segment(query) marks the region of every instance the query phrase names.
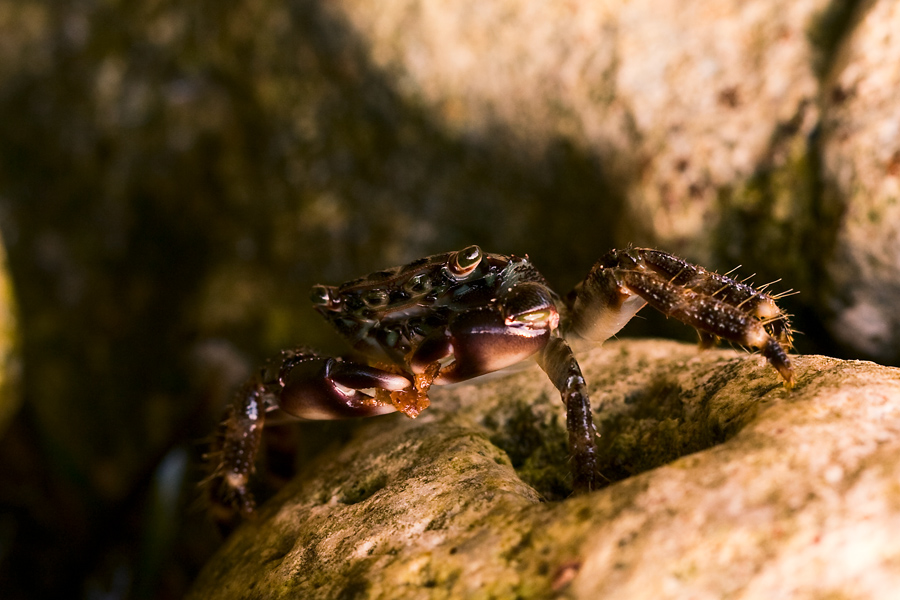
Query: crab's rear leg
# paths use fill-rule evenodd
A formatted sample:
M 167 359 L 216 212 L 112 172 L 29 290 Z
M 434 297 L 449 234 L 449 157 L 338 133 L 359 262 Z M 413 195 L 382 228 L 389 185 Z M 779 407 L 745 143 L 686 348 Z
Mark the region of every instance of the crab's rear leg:
M 615 333 L 646 303 L 663 313 L 694 327 L 701 333 L 701 344 L 708 345 L 717 339 L 723 339 L 745 346 L 759 349 L 782 378 L 787 389 L 794 385 L 793 369 L 785 349 L 791 346 L 791 331 L 787 318 L 776 305 L 772 297 L 753 287 L 707 270 L 667 253 L 646 249 L 630 249 L 622 251 L 613 250 L 596 263 L 588 276 L 568 298 L 570 317 L 569 327 L 578 335 L 600 342 Z
M 404 376 L 366 365 L 319 355 L 309 349 L 282 352 L 281 361 L 273 361 L 240 388 L 227 409 L 208 457 L 212 465 L 212 472 L 204 482 L 214 518 L 226 529 L 234 525 L 240 517 L 250 516 L 256 507 L 249 487 L 260 446 L 267 413 L 278 410 L 281 415 L 308 420 L 328 420 L 378 415 L 397 410 L 394 406 L 360 390 L 383 390 L 391 392 L 412 388 L 412 383 Z

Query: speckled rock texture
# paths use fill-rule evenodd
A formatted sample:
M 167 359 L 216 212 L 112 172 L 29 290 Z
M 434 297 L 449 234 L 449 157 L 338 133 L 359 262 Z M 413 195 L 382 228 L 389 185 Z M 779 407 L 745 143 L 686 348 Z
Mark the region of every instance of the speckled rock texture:
M 510 0 L 485 4 L 474 1 L 436 3 L 420 0 L 394 0 L 388 9 L 362 0 L 341 0 L 340 11 L 370 43 L 373 60 L 395 76 L 402 90 L 428 104 L 449 126 L 478 135 L 503 126 L 535 151 L 561 135 L 589 148 L 608 171 L 618 176 L 627 196 L 625 219 L 631 223 L 630 235 L 638 240 L 650 234 L 656 243 L 708 263 L 713 251 L 709 230 L 718 220 L 721 190 L 748 179 L 762 163 L 770 161 L 773 140 L 788 123 L 796 122 L 791 134 L 808 135 L 816 120 L 813 106 L 818 87 L 814 70 L 815 49 L 807 40 L 806 29 L 829 5 L 828 0 L 804 0 L 787 3 L 770 0 L 703 0 L 687 4 L 673 0 L 550 3 Z
M 581 354 L 598 417 L 609 432 L 600 442 L 602 471 L 610 477 L 610 486 L 586 495 L 567 498 L 562 412 L 557 395 L 537 368 L 433 393 L 434 405 L 415 422 L 393 415 L 364 426 L 350 443 L 327 453 L 259 510 L 258 518 L 237 529 L 195 582 L 190 598 L 664 598 L 889 597 L 900 588 L 900 487 L 900 371 L 870 363 L 806 356 L 796 357 L 797 386 L 788 394 L 762 358 L 725 350 L 699 353 L 695 347 L 671 342 L 618 342 Z

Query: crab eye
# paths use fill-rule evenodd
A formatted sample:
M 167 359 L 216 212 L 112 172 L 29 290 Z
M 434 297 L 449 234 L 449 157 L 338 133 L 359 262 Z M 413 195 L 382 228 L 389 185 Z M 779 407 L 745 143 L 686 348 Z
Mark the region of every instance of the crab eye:
M 478 266 L 483 257 L 483 253 L 480 247 L 476 245 L 472 245 L 454 253 L 449 262 L 449 268 L 452 274 L 457 277 L 461 277 L 469 274 Z
M 554 330 L 558 327 L 559 321 L 559 315 L 553 308 L 547 308 L 528 312 L 513 316 L 507 317 L 506 324 L 509 326 L 523 326 L 529 329 L 545 329 Z
M 420 273 L 409 278 L 403 286 L 405 291 L 415 294 L 423 293 L 429 289 L 429 276 L 425 273 Z
M 322 285 L 315 285 L 312 289 L 310 299 L 313 304 L 317 306 L 325 306 L 329 305 L 331 300 L 329 291 L 327 286 Z
M 531 324 L 549 319 L 552 311 L 548 309 L 539 310 L 530 312 L 515 316 L 512 320 L 519 323 Z
M 370 308 L 378 308 L 387 305 L 389 300 L 389 294 L 384 290 L 372 290 L 365 293 L 362 298 L 363 302 Z

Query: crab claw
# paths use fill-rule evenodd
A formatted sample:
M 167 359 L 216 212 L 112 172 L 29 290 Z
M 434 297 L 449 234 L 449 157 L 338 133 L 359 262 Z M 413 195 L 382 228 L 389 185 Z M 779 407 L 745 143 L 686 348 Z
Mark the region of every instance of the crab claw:
M 441 371 L 435 383 L 441 384 L 461 381 L 504 368 L 528 358 L 544 347 L 550 337 L 551 329 L 547 323 L 522 318 L 520 322 L 511 323 L 498 309 L 484 308 L 461 313 L 450 325 L 450 342 L 456 362 L 449 368 Z M 547 322 L 557 314 L 548 310 L 546 314 L 540 316 Z
M 397 391 L 409 388 L 414 384 L 404 376 L 365 365 L 342 361 L 332 358 L 317 358 L 300 362 L 286 374 L 279 407 L 290 414 L 303 419 L 316 420 L 331 420 L 379 415 L 395 411 L 394 407 L 375 400 L 372 395 L 364 393 L 360 390 L 382 389 L 392 391 Z

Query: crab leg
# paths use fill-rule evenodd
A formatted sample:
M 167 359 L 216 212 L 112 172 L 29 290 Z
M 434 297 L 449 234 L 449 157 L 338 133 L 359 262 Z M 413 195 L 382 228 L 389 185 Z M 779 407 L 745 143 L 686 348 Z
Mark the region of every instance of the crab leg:
M 537 355 L 537 362 L 546 373 L 555 387 L 559 390 L 567 412 L 567 427 L 569 435 L 569 450 L 574 463 L 573 484 L 575 493 L 584 493 L 596 488 L 596 447 L 595 442 L 596 430 L 593 422 L 588 392 L 580 367 L 571 349 L 563 339 L 555 337 L 550 339 L 546 345 Z
M 663 313 L 694 327 L 700 332 L 702 344 L 707 345 L 719 338 L 752 348 L 758 348 L 783 379 L 787 389 L 793 385 L 793 370 L 785 349 L 791 346 L 791 331 L 787 318 L 775 304 L 774 299 L 761 291 L 745 284 L 706 270 L 667 253 L 645 249 L 630 249 L 622 251 L 613 250 L 597 262 L 585 280 L 568 299 L 571 329 L 580 336 L 597 341 L 605 340 L 617 331 L 646 303 Z
M 266 386 L 254 380 L 243 385 L 236 394 L 217 430 L 212 451 L 205 457 L 216 466 L 204 483 L 214 518 L 222 525 L 232 524 L 237 516 L 248 517 L 256 506 L 248 487 L 249 480 L 255 469 L 255 459 L 259 449 L 266 413 L 263 399 L 266 394 Z
M 764 292 L 765 285 L 758 289 L 744 283 L 710 271 L 667 253 L 649 249 L 634 249 L 644 264 L 654 271 L 666 277 L 669 282 L 676 286 L 686 288 L 704 296 L 713 297 L 750 315 L 766 321 L 765 328 L 779 343 L 789 348 L 792 344 L 791 331 L 787 317 L 777 306 L 774 299 Z
M 359 390 L 382 390 L 394 392 L 411 388 L 413 384 L 406 377 L 366 365 L 319 355 L 309 349 L 283 352 L 280 361 L 272 362 L 238 390 L 226 412 L 217 432 L 209 459 L 215 466 L 205 483 L 215 518 L 225 527 L 232 525 L 237 516 L 249 517 L 256 506 L 248 484 L 254 471 L 267 413 L 279 409 L 281 414 L 295 418 L 311 420 L 328 420 L 377 415 L 395 411 L 395 407 Z

